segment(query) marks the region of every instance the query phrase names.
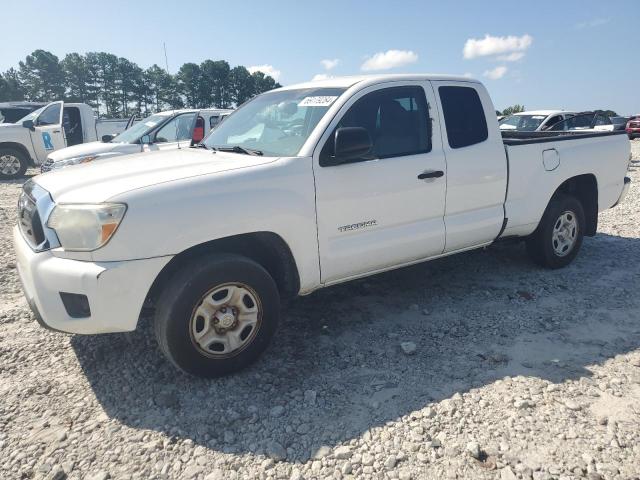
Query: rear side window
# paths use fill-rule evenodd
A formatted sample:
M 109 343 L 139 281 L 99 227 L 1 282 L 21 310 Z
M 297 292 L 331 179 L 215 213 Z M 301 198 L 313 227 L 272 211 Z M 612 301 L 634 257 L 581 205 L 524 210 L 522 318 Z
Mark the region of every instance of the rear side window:
M 476 89 L 467 87 L 449 86 L 443 86 L 438 89 L 442 105 L 449 146 L 454 149 L 468 146 L 483 142 L 488 139 L 488 132 L 484 109 Z

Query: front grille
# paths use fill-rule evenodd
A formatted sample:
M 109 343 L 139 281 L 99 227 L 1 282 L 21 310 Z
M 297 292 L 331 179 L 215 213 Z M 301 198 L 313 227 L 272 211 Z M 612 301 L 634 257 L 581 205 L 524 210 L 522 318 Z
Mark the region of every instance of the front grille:
M 18 201 L 18 226 L 23 236 L 32 249 L 36 251 L 41 251 L 60 246 L 58 239 L 53 230 L 47 227 L 44 223 L 55 205 L 49 193 L 32 180 L 28 180 L 24 185 Z
M 18 216 L 19 226 L 26 240 L 27 240 L 33 249 L 44 242 L 45 238 L 39 214 L 37 210 L 35 201 L 23 190 L 20 196 L 18 207 Z
M 640 128 L 640 122 L 630 122 L 629 125 L 630 128 Z
M 51 170 L 52 165 L 53 167 L 54 162 L 52 159 L 48 158 L 47 159 L 41 166 L 41 173 L 45 173 Z

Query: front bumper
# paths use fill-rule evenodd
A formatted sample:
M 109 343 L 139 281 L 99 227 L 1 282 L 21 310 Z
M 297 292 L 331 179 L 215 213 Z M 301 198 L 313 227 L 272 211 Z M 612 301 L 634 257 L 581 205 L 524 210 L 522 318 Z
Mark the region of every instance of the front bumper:
M 35 252 L 30 248 L 17 227 L 12 231 L 17 262 L 17 268 L 25 296 L 39 323 L 47 328 L 68 333 L 89 334 L 130 331 L 135 330 L 141 309 L 147 294 L 153 282 L 164 266 L 171 260 L 170 256 L 139 260 L 97 263 L 67 259 L 56 257 L 51 251 Z M 61 292 L 86 295 L 90 308 L 90 315 L 82 318 L 73 318 L 67 311 L 60 296 Z

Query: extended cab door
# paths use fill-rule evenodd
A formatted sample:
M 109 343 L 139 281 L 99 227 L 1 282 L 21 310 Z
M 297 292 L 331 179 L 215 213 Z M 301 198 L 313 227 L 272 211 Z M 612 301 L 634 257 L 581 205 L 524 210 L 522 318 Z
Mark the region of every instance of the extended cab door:
M 445 203 L 446 167 L 436 120 L 433 135 L 431 119 L 435 114 L 433 94 L 429 82 L 390 82 L 364 89 L 356 94 L 344 105 L 323 136 L 314 154 L 319 250 L 322 283 L 329 283 L 441 254 L 444 247 L 445 235 L 443 215 Z M 342 127 L 364 127 L 368 132 L 374 146 L 368 155 L 346 164 L 331 165 L 336 130 Z
M 506 155 L 491 101 L 484 87 L 476 82 L 438 81 L 433 83 L 437 98 L 441 121 L 443 142 L 447 165 L 447 188 L 445 218 L 446 232 L 446 252 L 487 244 L 495 239 L 501 231 L 504 219 L 504 204 L 507 185 L 507 170 Z
M 31 138 L 36 156 L 37 163 L 40 164 L 46 160 L 47 155 L 56 150 L 67 147 L 62 127 L 63 109 L 63 102 L 59 101 L 47 105 L 40 115 L 36 119 L 34 123 L 34 128 L 31 132 Z

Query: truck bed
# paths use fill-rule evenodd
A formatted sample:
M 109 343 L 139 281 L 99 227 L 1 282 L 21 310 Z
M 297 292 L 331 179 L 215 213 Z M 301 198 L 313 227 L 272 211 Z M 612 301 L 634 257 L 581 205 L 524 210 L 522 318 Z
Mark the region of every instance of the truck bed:
M 630 146 L 625 132 L 586 132 L 573 131 L 569 132 L 502 132 L 502 138 L 507 157 L 509 177 L 505 207 L 505 216 L 509 219 L 503 236 L 526 236 L 534 231 L 550 198 L 566 179 L 578 177 L 588 177 L 597 191 L 598 205 L 594 214 L 614 205 L 623 189 L 624 179 L 628 164 Z

